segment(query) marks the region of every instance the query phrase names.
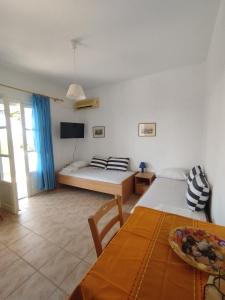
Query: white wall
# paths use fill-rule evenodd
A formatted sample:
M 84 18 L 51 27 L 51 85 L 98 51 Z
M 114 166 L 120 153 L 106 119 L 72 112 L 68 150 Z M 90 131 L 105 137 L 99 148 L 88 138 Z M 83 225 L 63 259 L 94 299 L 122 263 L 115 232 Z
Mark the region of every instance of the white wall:
M 75 149 L 75 154 L 74 158 L 78 160 L 78 144 L 83 142 L 79 139 L 60 139 L 60 122 L 81 122 L 84 120 L 80 119 L 79 112 L 76 112 L 73 107 L 73 102 L 69 101 L 61 102 L 57 102 L 51 101 L 52 128 L 53 143 L 54 151 L 55 169 L 58 170 L 73 160 L 73 154 Z
M 98 96 L 100 99 L 100 108 L 80 112 L 80 119 L 85 121 L 86 131 L 86 139 L 79 144 L 79 158 L 88 160 L 94 155 L 110 156 L 109 155 L 127 156 L 131 158 L 131 168 L 137 170 L 139 161 L 144 161 L 148 163 L 150 168 L 155 169 L 167 167 L 190 167 L 197 163 L 201 163 L 201 159 L 203 127 L 203 111 L 205 71 L 204 65 L 198 65 L 179 69 L 171 70 L 160 73 L 154 75 L 126 81 L 113 85 L 93 89 L 88 91 L 90 96 Z M 138 122 L 157 122 L 157 136 L 152 138 L 138 137 Z M 106 126 L 106 138 L 102 139 L 98 138 L 92 138 L 92 126 Z
M 61 121 L 76 122 L 80 118 L 73 109 L 71 101 L 66 100 L 63 102 L 55 102 L 51 99 L 52 124 L 55 165 L 56 170 L 58 170 L 63 166 L 72 160 L 73 151 L 74 147 L 74 140 L 61 140 L 59 137 L 59 124 Z M 18 72 L 1 66 L 0 71 L 0 83 L 1 83 L 17 87 L 22 89 L 26 89 L 37 93 L 44 94 L 61 98 L 65 97 L 66 89 L 68 87 L 63 87 L 59 86 L 52 82 L 43 78 L 25 73 Z M 0 85 L 0 95 L 8 97 L 10 100 L 27 101 L 31 97 L 29 94 L 20 92 L 10 89 L 5 88 Z
M 206 128 L 206 137 L 204 163 L 209 180 L 212 185 L 212 213 L 213 219 L 216 223 L 225 225 L 225 180 L 224 182 L 225 174 L 225 1 L 221 1 L 221 6 L 218 14 L 207 62 L 207 101 Z

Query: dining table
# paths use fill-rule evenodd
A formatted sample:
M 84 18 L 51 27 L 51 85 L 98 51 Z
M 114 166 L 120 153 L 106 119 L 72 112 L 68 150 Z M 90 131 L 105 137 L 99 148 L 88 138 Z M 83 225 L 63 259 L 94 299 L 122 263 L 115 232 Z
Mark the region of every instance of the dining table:
M 143 207 L 136 207 L 126 222 L 104 250 L 93 266 L 74 290 L 70 297 L 70 300 L 123 300 L 127 299 L 132 300 L 138 299 L 143 300 L 203 300 L 204 288 L 210 275 L 189 265 L 176 255 L 172 249 L 168 241 L 169 234 L 172 229 L 179 227 L 191 227 L 203 229 L 220 237 L 225 239 L 225 227 L 211 223 L 189 218 L 183 216 Z

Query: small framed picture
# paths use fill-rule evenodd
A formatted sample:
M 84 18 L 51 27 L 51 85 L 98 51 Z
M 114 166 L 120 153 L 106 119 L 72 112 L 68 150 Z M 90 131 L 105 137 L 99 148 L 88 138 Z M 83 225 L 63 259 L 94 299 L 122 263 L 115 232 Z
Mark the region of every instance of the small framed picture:
M 139 123 L 138 126 L 138 136 L 143 137 L 155 137 L 156 135 L 156 123 Z
M 93 128 L 93 138 L 104 138 L 105 136 L 105 127 L 103 126 L 96 126 L 94 127 Z

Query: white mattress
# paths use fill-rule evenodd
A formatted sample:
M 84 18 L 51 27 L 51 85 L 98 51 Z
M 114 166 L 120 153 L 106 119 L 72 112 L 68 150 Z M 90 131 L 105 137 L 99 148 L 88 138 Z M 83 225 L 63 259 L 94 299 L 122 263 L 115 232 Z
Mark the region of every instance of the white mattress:
M 72 176 L 76 178 L 80 178 L 85 179 L 94 180 L 111 183 L 118 184 L 119 184 L 124 180 L 133 174 L 135 173 L 130 171 L 123 172 L 125 171 L 121 171 L 107 170 L 94 167 L 85 167 L 77 170 L 73 170 L 71 169 L 67 170 L 65 169 L 59 173 L 63 175 Z
M 187 187 L 186 181 L 184 181 L 162 178 L 156 178 L 151 186 L 141 198 L 137 203 L 136 206 L 142 206 L 159 210 L 180 215 L 191 218 L 205 221 L 206 217 L 204 211 L 196 212 L 191 211 L 188 207 L 186 202 L 185 195 Z

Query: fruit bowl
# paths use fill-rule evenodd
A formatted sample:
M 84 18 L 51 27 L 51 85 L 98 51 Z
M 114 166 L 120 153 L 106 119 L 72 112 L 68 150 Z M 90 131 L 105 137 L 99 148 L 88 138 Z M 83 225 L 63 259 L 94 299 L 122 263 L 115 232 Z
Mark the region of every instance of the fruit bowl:
M 201 229 L 190 227 L 179 227 L 172 230 L 169 235 L 169 243 L 172 248 L 177 255 L 187 263 L 192 266 L 202 271 L 215 275 L 225 275 L 225 240 L 220 238 L 215 235 Z

